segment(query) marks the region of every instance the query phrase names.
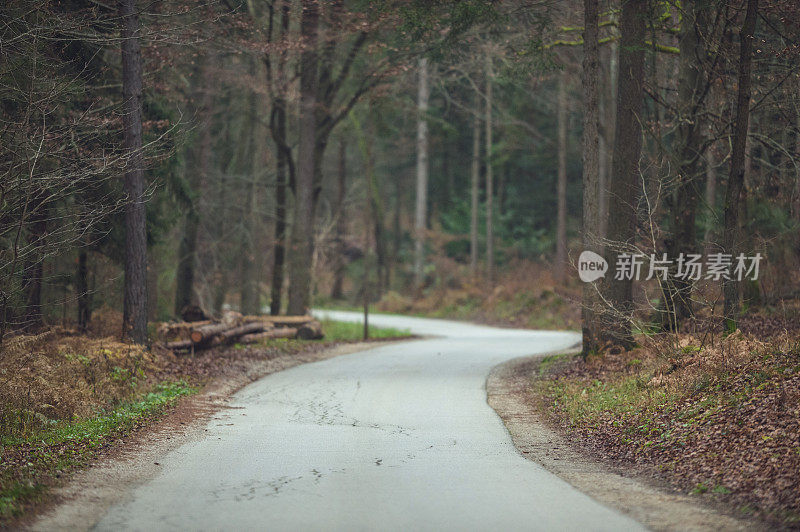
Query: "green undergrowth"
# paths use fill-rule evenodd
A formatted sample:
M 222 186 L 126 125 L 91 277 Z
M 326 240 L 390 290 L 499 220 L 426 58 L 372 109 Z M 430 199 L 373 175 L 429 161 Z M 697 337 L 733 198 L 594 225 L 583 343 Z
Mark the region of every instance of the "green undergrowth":
M 63 476 L 85 464 L 112 440 L 139 426 L 144 422 L 160 415 L 181 397 L 195 393 L 196 389 L 190 386 L 184 381 L 162 383 L 149 392 L 89 418 L 64 421 L 52 420 L 43 427 L 38 427 L 23 433 L 4 434 L 5 430 L 0 429 L 0 454 L 2 458 L 0 465 L 0 525 L 6 520 L 21 515 L 25 505 L 36 501 L 45 491 L 52 480 Z
M 363 339 L 363 323 L 326 320 L 321 322 L 326 341 L 354 341 Z M 369 326 L 369 339 L 407 338 L 413 336 L 408 329 L 401 330 L 393 328 Z

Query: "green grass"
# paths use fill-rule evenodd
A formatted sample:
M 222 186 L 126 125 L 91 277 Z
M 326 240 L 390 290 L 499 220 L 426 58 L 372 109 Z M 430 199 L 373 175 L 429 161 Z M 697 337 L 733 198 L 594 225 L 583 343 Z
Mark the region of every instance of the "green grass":
M 144 420 L 162 413 L 165 408 L 175 403 L 179 398 L 196 392 L 195 388 L 189 386 L 183 381 L 168 383 L 163 383 L 150 392 L 133 401 L 125 403 L 87 419 L 53 422 L 51 426 L 21 435 L 0 435 L 0 453 L 4 457 L 0 474 L 0 526 L 4 520 L 20 515 L 25 504 L 37 500 L 46 490 L 48 478 L 61 476 L 84 464 L 91 458 L 110 440 L 137 426 Z M 13 457 L 17 457 L 16 464 L 9 467 L 8 461 Z
M 323 331 L 325 335 L 325 340 L 332 341 L 348 341 L 361 340 L 363 337 L 363 323 L 347 322 L 328 320 L 322 320 L 321 323 Z M 406 338 L 412 336 L 411 331 L 392 328 L 386 328 L 369 326 L 369 338 L 374 339 L 399 338 Z

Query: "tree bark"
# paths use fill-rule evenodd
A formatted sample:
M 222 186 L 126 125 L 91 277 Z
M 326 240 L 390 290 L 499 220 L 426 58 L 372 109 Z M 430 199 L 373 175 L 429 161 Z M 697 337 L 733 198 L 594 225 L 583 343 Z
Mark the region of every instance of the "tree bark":
M 493 68 L 491 54 L 487 51 L 486 60 L 486 77 L 485 130 L 486 181 L 485 185 L 486 189 L 486 258 L 487 270 L 486 275 L 488 284 L 493 286 L 494 280 L 494 243 L 493 220 L 494 216 L 493 199 L 494 194 L 493 189 L 493 167 L 492 160 L 493 152 L 492 147 L 493 141 L 492 137 L 493 129 L 492 122 L 493 88 Z
M 318 80 L 318 61 L 316 49 L 318 35 L 319 13 L 318 3 L 313 0 L 304 0 L 301 21 L 301 33 L 305 46 L 300 58 L 300 91 L 299 156 L 296 180 L 295 204 L 291 243 L 289 253 L 290 279 L 288 309 L 288 314 L 304 314 L 310 306 L 311 297 L 313 238 L 315 172 L 317 145 L 317 125 L 316 120 Z
M 723 250 L 735 257 L 740 248 L 739 237 L 739 216 L 740 200 L 744 182 L 745 160 L 751 91 L 751 74 L 753 38 L 757 20 L 758 0 L 748 0 L 746 14 L 740 34 L 740 46 L 738 86 L 731 158 L 724 210 L 724 223 Z M 728 332 L 734 331 L 737 327 L 737 315 L 739 311 L 739 282 L 732 278 L 723 281 L 724 311 L 723 327 Z
M 710 246 L 712 241 L 715 203 L 716 202 L 717 178 L 717 164 L 713 144 L 706 149 L 706 178 L 705 199 L 708 213 L 706 229 L 704 236 L 704 246 L 706 255 L 711 252 Z
M 176 277 L 176 292 L 174 306 L 174 315 L 179 316 L 185 307 L 197 303 L 194 291 L 195 274 L 198 262 L 198 237 L 200 221 L 200 203 L 207 186 L 210 168 L 211 146 L 211 116 L 212 80 L 210 67 L 211 59 L 208 55 L 203 55 L 199 70 L 199 79 L 196 80 L 197 88 L 194 92 L 194 100 L 200 102 L 198 111 L 199 119 L 199 136 L 189 153 L 186 169 L 186 179 L 191 185 L 196 194 L 188 208 L 184 221 L 183 235 L 179 244 Z
M 562 72 L 558 79 L 557 114 L 557 157 L 558 161 L 557 176 L 557 219 L 556 242 L 555 279 L 560 285 L 564 282 L 567 269 L 567 239 L 566 216 L 567 207 L 566 200 L 566 187 L 567 183 L 566 164 L 567 138 L 567 114 L 566 73 Z
M 668 243 L 668 256 L 674 260 L 680 256 L 697 253 L 696 221 L 697 207 L 700 198 L 701 148 L 703 126 L 702 107 L 705 96 L 705 78 L 703 74 L 705 63 L 704 47 L 701 38 L 706 32 L 703 8 L 696 0 L 683 4 L 679 62 L 677 111 L 678 131 L 677 161 L 675 161 L 677 189 L 672 208 L 672 238 Z M 693 281 L 673 276 L 664 286 L 666 310 L 662 324 L 666 329 L 677 329 L 682 322 L 693 315 L 691 300 Z
M 283 94 L 285 89 L 281 85 L 277 89 L 279 94 L 273 98 L 270 126 L 276 147 L 275 218 L 273 260 L 270 301 L 270 315 L 279 315 L 282 304 L 282 294 L 284 279 L 287 209 L 287 186 L 294 182 L 293 172 L 291 168 L 292 156 L 288 148 L 286 119 L 287 105 Z M 290 0 L 284 0 L 281 5 L 281 26 L 283 39 L 288 36 L 291 11 L 291 4 Z M 283 76 L 286 64 L 286 51 L 281 51 L 279 57 L 276 76 Z M 271 88 L 274 84 L 274 80 L 270 79 Z
M 425 232 L 426 226 L 428 175 L 428 127 L 426 114 L 428 110 L 428 103 L 430 92 L 428 81 L 428 59 L 423 57 L 419 61 L 418 90 L 418 108 L 416 150 L 417 154 L 416 178 L 415 231 L 415 252 L 414 273 L 415 287 L 418 291 L 423 285 L 424 273 Z
M 143 345 L 147 340 L 147 315 L 146 272 L 147 258 L 146 219 L 144 189 L 144 175 L 142 149 L 142 69 L 139 36 L 139 19 L 134 0 L 120 0 L 119 11 L 122 27 L 122 65 L 124 150 L 128 158 L 124 179 L 124 189 L 126 197 L 125 218 L 126 235 L 125 254 L 125 283 L 123 325 L 123 336 Z
M 627 348 L 633 345 L 631 322 L 633 310 L 632 289 L 633 283 L 631 279 L 616 279 L 614 275 L 618 257 L 621 253 L 630 251 L 635 243 L 637 216 L 636 212 L 640 177 L 639 163 L 642 141 L 642 129 L 641 120 L 643 96 L 644 58 L 644 41 L 646 0 L 628 0 L 623 2 L 620 20 L 619 68 L 617 88 L 617 107 L 609 202 L 608 245 L 605 250 L 605 257 L 609 266 L 609 271 L 603 284 L 604 296 L 611 306 L 603 315 L 603 340 Z
M 476 91 L 476 103 L 474 111 L 473 124 L 473 136 L 471 170 L 471 208 L 470 231 L 470 271 L 474 277 L 477 273 L 479 251 L 478 244 L 478 223 L 480 168 L 480 120 L 479 116 L 480 102 L 480 96 Z
M 583 114 L 583 226 L 582 237 L 584 250 L 601 253 L 599 229 L 600 186 L 599 178 L 601 161 L 599 155 L 599 117 L 598 94 L 599 60 L 598 46 L 599 36 L 599 17 L 598 0 L 584 0 L 584 49 L 582 86 L 584 107 Z M 595 286 L 586 282 L 583 287 L 582 312 L 582 351 L 584 357 L 597 350 L 599 333 L 596 314 L 599 300 Z
M 337 180 L 336 200 L 335 251 L 334 279 L 331 294 L 332 299 L 343 299 L 343 286 L 345 269 L 344 252 L 344 243 L 346 226 L 345 209 L 346 177 L 346 140 L 342 138 L 339 145 L 338 171 Z

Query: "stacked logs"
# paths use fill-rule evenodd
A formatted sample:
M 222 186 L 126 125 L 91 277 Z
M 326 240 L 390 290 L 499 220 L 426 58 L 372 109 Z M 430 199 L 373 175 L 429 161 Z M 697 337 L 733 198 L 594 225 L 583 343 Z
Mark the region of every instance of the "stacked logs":
M 168 340 L 161 345 L 173 351 L 195 351 L 232 343 L 249 344 L 272 338 L 294 338 L 308 340 L 323 339 L 322 325 L 311 316 L 245 316 L 228 311 L 221 321 L 170 322 L 162 324 L 159 328 L 159 336 Z

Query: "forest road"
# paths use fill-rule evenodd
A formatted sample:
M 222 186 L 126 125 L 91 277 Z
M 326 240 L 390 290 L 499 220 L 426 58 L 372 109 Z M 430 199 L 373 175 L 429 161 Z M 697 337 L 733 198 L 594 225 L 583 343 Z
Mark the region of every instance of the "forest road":
M 581 339 L 576 333 L 500 329 L 447 321 L 374 314 L 370 324 L 408 329 L 417 334 L 437 337 L 380 345 L 373 349 L 299 366 L 267 376 L 236 393 L 228 408 L 208 424 L 205 438 L 187 443 L 163 457 L 159 474 L 132 490 L 120 503 L 111 507 L 96 526 L 98 530 L 536 530 L 641 530 L 642 525 L 599 503 L 519 454 L 498 415 L 487 405 L 485 380 L 494 366 L 514 357 L 569 348 Z M 339 320 L 360 321 L 359 313 L 319 312 Z

